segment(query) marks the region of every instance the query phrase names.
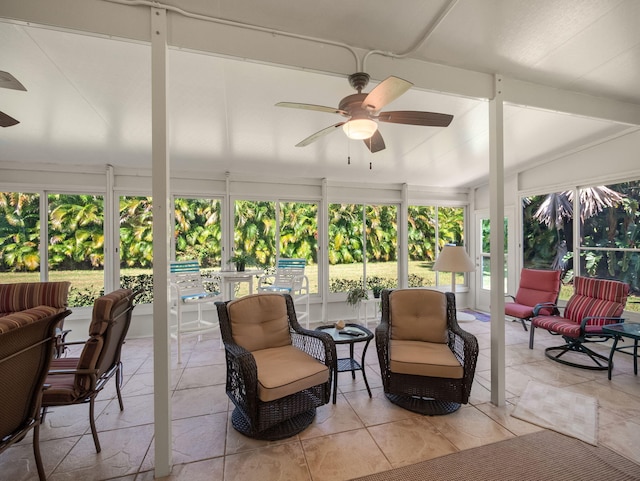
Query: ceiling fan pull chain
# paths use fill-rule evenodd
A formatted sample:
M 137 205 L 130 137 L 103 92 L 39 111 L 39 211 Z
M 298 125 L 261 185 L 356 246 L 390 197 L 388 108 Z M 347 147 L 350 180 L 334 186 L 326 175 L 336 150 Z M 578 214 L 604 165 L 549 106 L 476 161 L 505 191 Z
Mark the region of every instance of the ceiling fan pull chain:
M 369 169 L 372 170 L 372 162 L 370 161 L 369 165 Z
M 348 165 L 350 165 L 351 161 L 350 156 L 348 156 Z

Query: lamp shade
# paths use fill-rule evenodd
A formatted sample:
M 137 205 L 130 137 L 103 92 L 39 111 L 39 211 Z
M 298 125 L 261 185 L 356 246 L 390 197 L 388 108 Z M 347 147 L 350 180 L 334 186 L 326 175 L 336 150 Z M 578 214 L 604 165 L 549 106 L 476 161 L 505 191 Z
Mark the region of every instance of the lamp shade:
M 368 139 L 377 131 L 377 123 L 373 120 L 369 118 L 353 118 L 342 125 L 344 131 L 349 138 L 356 140 Z
M 441 251 L 433 266 L 433 271 L 453 272 L 451 273 L 464 272 L 471 272 L 475 270 L 474 262 L 471 259 L 463 246 L 445 245 Z

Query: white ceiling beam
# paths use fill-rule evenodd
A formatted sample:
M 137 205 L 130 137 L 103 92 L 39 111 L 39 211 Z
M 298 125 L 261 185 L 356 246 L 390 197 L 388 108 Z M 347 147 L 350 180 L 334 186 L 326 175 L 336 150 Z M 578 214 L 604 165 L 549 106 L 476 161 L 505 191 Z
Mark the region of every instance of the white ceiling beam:
M 640 125 L 640 105 L 622 102 L 615 100 L 589 95 L 569 90 L 556 88 L 509 78 L 504 78 L 503 82 L 505 86 L 505 102 L 523 106 L 538 108 L 546 110 L 562 112 L 585 117 L 608 120 L 629 125 Z
M 168 12 L 168 43 L 170 47 L 202 52 L 305 70 L 311 70 L 334 75 L 347 75 L 354 72 L 367 51 L 336 43 L 260 29 L 221 20 L 186 17 L 176 12 Z M 102 0 L 5 0 L 0 5 L 0 17 L 101 35 L 106 35 L 138 41 L 149 41 L 149 7 L 128 5 Z M 410 80 L 416 88 L 464 97 L 490 99 L 494 97 L 492 75 L 460 68 L 412 59 L 397 59 L 378 54 L 369 56 L 366 69 L 373 79 L 382 80 L 391 74 Z M 631 104 L 534 83 L 503 77 L 506 94 L 504 102 L 592 118 L 603 119 L 630 125 L 640 125 L 640 105 Z

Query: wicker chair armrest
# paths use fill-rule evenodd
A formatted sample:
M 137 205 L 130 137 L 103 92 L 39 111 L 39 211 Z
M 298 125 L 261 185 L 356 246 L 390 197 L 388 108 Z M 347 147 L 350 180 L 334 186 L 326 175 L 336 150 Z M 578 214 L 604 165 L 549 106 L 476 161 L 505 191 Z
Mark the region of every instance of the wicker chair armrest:
M 225 347 L 227 362 L 227 393 L 231 396 L 235 405 L 241 407 L 242 410 L 252 416 L 257 412 L 258 392 L 258 379 L 257 366 L 253 355 L 247 350 L 236 344 L 225 343 Z
M 331 337 L 328 333 L 324 332 L 305 329 L 300 327 L 300 329 L 292 329 L 291 334 L 292 344 L 299 349 L 305 352 L 326 365 L 326 366 L 331 367 L 337 358 L 335 343 L 333 342 Z

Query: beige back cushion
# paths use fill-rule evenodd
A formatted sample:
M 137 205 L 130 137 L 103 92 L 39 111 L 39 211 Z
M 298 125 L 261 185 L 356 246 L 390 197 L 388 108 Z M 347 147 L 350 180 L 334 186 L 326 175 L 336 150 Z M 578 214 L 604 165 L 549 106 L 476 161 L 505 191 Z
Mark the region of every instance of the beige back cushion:
M 243 297 L 230 302 L 227 306 L 231 325 L 232 337 L 237 344 L 252 352 L 263 349 L 283 346 L 292 344 L 289 332 L 289 325 L 285 298 L 279 294 L 256 294 Z
M 447 331 L 446 298 L 444 293 L 428 289 L 399 289 L 391 292 L 389 297 L 390 307 L 391 339 L 398 340 L 419 341 L 439 343 L 447 343 L 448 339 Z

